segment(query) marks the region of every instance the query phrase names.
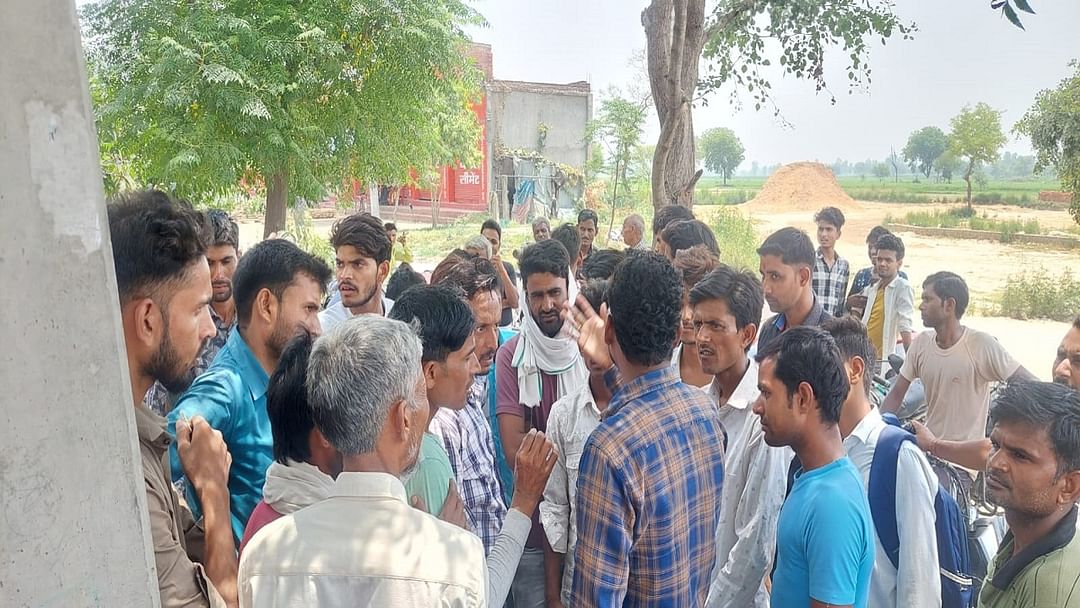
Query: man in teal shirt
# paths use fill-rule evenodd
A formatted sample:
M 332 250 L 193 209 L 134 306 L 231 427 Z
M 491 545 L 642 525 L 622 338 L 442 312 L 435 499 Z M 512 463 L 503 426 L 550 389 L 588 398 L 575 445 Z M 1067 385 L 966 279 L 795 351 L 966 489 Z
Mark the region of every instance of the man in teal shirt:
M 326 263 L 282 239 L 271 239 L 254 246 L 239 264 L 232 281 L 237 312 L 237 327 L 210 366 L 181 397 L 168 417 L 168 431 L 174 434 L 177 420 L 201 416 L 222 435 L 232 457 L 228 483 L 234 536 L 240 539 L 252 511 L 262 496 L 266 471 L 272 461 L 273 440 L 266 408 L 266 393 L 269 376 L 274 370 L 287 341 L 303 329 L 317 336 L 320 332 L 318 313 L 331 272 Z M 182 475 L 175 441 L 170 448 L 174 482 Z M 189 488 L 188 503 L 198 514 L 198 501 Z

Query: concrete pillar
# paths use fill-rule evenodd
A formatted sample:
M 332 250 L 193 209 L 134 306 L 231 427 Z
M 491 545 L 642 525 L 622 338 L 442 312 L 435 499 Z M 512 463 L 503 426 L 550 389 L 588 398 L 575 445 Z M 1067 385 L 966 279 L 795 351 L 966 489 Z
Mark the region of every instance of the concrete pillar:
M 380 189 L 378 183 L 372 182 L 368 184 L 369 200 L 371 201 L 370 208 L 370 214 L 376 218 L 381 220 L 380 197 Z
M 157 606 L 159 601 L 112 258 L 101 182 L 98 147 L 73 0 L 4 0 L 0 2 L 0 460 L 0 606 Z

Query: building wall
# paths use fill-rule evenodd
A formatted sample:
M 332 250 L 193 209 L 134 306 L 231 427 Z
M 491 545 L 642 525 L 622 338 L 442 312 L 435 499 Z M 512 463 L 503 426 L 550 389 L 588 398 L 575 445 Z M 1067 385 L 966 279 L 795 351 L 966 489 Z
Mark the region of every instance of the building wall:
M 585 129 L 591 113 L 591 98 L 587 85 L 560 92 L 557 86 L 532 89 L 500 88 L 496 82 L 488 90 L 488 109 L 491 127 L 488 136 L 492 138 L 496 147 L 500 145 L 510 149 L 524 149 L 536 152 L 540 123 L 547 125 L 548 131 L 542 154 L 551 160 L 577 167 L 583 166 L 587 158 L 587 147 L 584 142 Z

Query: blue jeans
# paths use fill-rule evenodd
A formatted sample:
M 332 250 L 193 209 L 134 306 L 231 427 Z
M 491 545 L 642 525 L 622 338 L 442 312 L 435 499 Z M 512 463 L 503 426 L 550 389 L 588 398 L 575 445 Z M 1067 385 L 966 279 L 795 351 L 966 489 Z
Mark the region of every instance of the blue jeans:
M 545 590 L 544 553 L 542 549 L 526 547 L 520 560 L 511 589 L 511 596 L 513 600 L 514 608 L 544 608 L 546 603 Z

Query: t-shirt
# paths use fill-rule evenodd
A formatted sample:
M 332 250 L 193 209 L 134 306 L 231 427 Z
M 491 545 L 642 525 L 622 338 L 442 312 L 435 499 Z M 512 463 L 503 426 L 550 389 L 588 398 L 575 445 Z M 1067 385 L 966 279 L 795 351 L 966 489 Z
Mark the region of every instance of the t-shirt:
M 406 491 L 409 497 L 418 496 L 424 501 L 428 513 L 437 516 L 442 509 L 448 495 L 450 481 L 454 478 L 453 471 L 444 447 L 438 437 L 426 431 L 423 436 L 416 468 L 404 483 Z
M 937 344 L 935 331 L 923 331 L 913 340 L 900 373 L 907 380 L 921 379 L 925 388 L 928 411 L 926 425 L 939 438 L 952 441 L 967 441 L 985 438 L 991 382 L 1004 382 L 1017 371 L 1020 365 L 993 336 L 965 326 L 961 339 L 948 349 L 943 349 Z
M 557 399 L 558 391 L 558 377 L 541 372 L 541 398 L 539 406 L 535 408 L 528 408 L 519 402 L 518 381 L 517 369 L 512 366 L 513 355 L 521 336 L 516 335 L 501 346 L 496 357 L 496 415 L 507 414 L 520 417 L 522 426 L 526 432 L 534 428 L 545 433 L 547 429 L 546 423 L 552 407 Z M 533 526 L 526 546 L 532 548 L 543 548 L 543 532 L 539 520 L 539 508 L 532 514 Z
M 826 604 L 845 605 L 866 608 L 870 581 L 874 560 L 874 536 L 868 502 L 859 472 L 846 456 L 825 466 L 797 474 L 792 490 L 782 507 L 778 524 L 777 565 L 773 580 L 771 604 L 778 607 L 806 607 L 813 599 Z
M 884 358 L 883 341 L 883 337 L 885 314 L 885 302 L 886 298 L 883 293 L 874 299 L 867 325 L 868 336 L 879 357 Z
M 504 295 L 508 289 L 517 289 L 517 274 L 513 265 L 509 262 L 503 260 L 503 264 L 513 285 L 504 285 L 503 289 Z M 499 324 L 500 327 L 507 327 L 511 325 L 513 321 L 513 308 L 503 308 Z M 520 306 L 525 303 L 519 303 Z
M 978 608 L 1080 608 L 1080 543 L 1077 539 L 1077 506 L 1045 536 L 1014 555 L 1014 540 L 1011 532 L 1007 534 L 996 557 L 991 561 L 979 598 Z

